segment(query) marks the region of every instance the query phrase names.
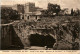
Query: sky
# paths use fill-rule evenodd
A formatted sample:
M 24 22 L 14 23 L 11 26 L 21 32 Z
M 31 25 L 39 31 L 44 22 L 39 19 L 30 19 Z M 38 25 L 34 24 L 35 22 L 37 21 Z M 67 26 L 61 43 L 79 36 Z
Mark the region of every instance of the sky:
M 24 4 L 28 2 L 34 2 L 36 6 L 46 9 L 47 8 L 47 4 L 50 3 L 56 4 L 60 5 L 63 10 L 63 8 L 67 8 L 72 9 L 70 8 L 76 9 L 76 8 L 80 9 L 80 0 L 1 0 L 1 5 L 9 5 L 20 4 Z

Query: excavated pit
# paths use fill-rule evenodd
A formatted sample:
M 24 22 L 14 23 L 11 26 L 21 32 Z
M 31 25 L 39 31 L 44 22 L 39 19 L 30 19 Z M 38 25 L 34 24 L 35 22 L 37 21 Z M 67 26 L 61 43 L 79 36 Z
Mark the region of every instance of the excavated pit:
M 48 35 L 44 36 L 45 35 L 41 35 L 36 33 L 37 34 L 31 34 L 29 38 L 30 42 L 30 46 L 38 46 L 42 47 L 47 46 L 48 48 L 52 48 L 54 44 L 56 41 L 52 36 Z

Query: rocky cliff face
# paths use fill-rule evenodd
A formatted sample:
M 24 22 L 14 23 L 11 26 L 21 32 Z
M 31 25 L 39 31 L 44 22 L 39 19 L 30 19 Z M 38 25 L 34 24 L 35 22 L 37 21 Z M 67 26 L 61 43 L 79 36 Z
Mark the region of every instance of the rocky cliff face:
M 66 50 L 71 49 L 76 49 L 74 48 L 78 49 L 80 48 L 76 48 L 79 44 L 80 40 L 78 39 L 80 38 L 79 35 L 79 27 L 80 29 L 79 24 L 79 20 L 76 20 L 80 18 L 77 18 L 75 21 L 75 18 L 72 20 L 71 21 L 72 17 L 68 17 L 67 19 L 64 17 L 60 18 L 62 19 L 56 19 L 59 17 L 54 18 L 54 19 L 52 18 L 40 19 L 40 21 L 30 21 L 32 22 L 28 21 L 21 21 L 13 25 L 13 27 L 16 33 L 21 40 L 25 48 L 26 47 L 30 47 L 30 43 L 31 45 L 29 38 L 32 34 L 36 34 L 43 35 L 44 36 L 49 35 L 55 39 L 56 41 L 56 43 L 53 47 L 53 49 L 58 49 L 56 50 L 61 49 L 59 50 L 64 49 L 62 50 L 66 49 L 64 50 L 68 49 Z

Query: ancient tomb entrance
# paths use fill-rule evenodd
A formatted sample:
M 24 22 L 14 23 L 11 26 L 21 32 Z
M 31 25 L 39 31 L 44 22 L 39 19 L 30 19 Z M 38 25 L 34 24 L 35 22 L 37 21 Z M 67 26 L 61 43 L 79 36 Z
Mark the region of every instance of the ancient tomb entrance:
M 52 48 L 55 42 L 56 42 L 54 38 L 52 36 L 48 35 L 44 36 L 45 35 L 35 34 L 31 34 L 29 38 L 30 42 L 30 45 L 33 46 L 38 46 L 42 47 L 47 46 L 48 48 Z

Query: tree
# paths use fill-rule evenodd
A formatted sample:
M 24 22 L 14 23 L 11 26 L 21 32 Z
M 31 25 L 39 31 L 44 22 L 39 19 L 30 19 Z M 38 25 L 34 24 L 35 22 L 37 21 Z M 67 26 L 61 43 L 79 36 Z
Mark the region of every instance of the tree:
M 19 18 L 20 14 L 19 16 L 18 11 L 14 10 L 11 8 L 10 8 L 4 7 L 6 8 L 1 8 L 1 19 L 14 20 L 19 19 Z
M 49 15 L 53 15 L 53 13 L 56 13 L 57 16 L 60 11 L 61 10 L 60 5 L 48 3 L 48 13 Z
M 72 8 L 71 10 L 71 14 L 73 17 L 74 12 Z

